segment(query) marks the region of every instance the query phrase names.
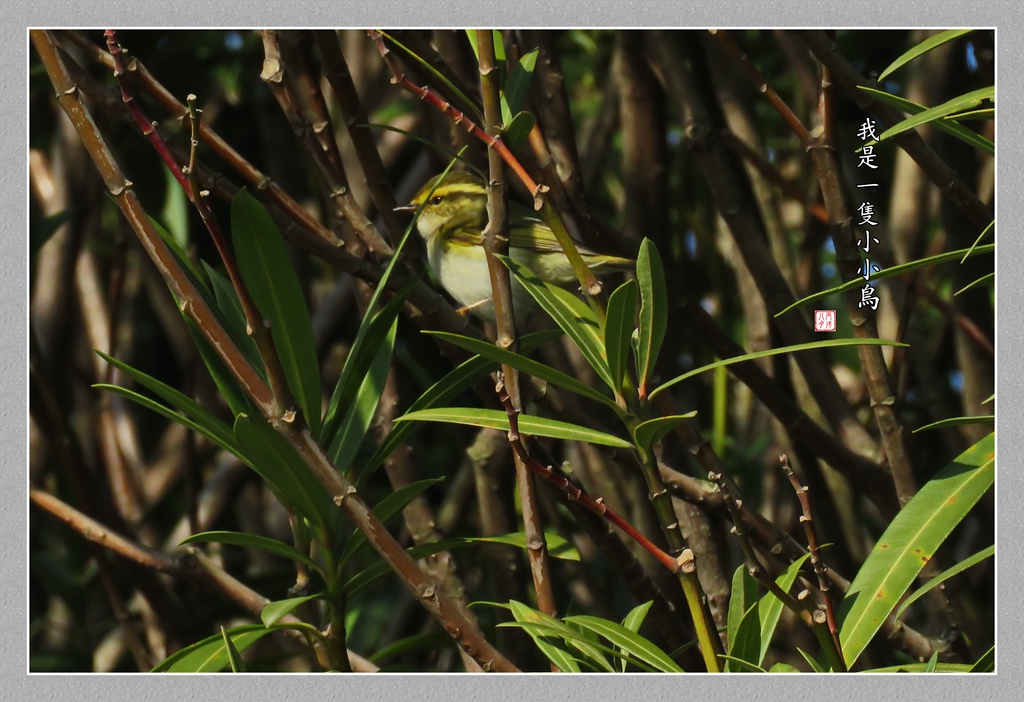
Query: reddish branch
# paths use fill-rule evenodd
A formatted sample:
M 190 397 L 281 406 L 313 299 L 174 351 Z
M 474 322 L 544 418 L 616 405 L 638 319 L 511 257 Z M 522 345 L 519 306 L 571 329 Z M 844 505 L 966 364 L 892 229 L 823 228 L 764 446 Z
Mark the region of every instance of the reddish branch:
M 823 601 L 824 610 L 830 633 L 834 641 L 837 650 L 841 650 L 836 619 L 833 604 L 829 595 L 830 586 L 827 575 L 827 569 L 821 557 L 808 493 L 809 488 L 801 484 L 791 467 L 787 456 L 783 453 L 779 458 L 781 468 L 793 487 L 801 506 L 802 514 L 799 520 L 803 526 L 807 540 L 811 563 L 817 578 Z
M 520 411 L 513 406 L 503 383 L 499 381 L 495 388 L 504 407 L 509 420 L 508 439 L 517 455 L 521 456 L 528 468 L 564 494 L 568 500 L 579 504 L 594 514 L 607 520 L 619 528 L 673 573 L 680 572 L 680 565 L 673 557 L 656 546 L 627 521 L 604 503 L 602 498 L 593 499 L 563 476 L 555 473 L 553 467 L 544 465 L 531 456 L 524 444 L 518 426 L 518 416 Z
M 375 30 L 367 30 L 368 34 L 375 44 L 393 74 L 392 83 L 401 85 L 405 89 L 443 113 L 452 118 L 455 124 L 461 126 L 476 137 L 495 150 L 517 175 L 533 196 L 535 209 L 539 210 L 543 203 L 543 194 L 549 192 L 549 187 L 534 181 L 504 143 L 501 138 L 489 135 L 465 114 L 435 94 L 429 86 L 418 86 L 408 79 L 384 42 L 383 34 Z

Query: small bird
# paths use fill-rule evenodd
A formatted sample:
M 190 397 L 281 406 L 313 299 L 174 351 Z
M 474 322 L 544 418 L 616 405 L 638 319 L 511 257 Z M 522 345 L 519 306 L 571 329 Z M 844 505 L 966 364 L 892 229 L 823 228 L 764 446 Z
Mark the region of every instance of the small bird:
M 417 223 L 417 229 L 426 242 L 429 266 L 448 292 L 462 308 L 459 312 L 471 312 L 485 321 L 495 323 L 491 284 L 483 244 L 483 232 L 488 222 L 487 205 L 487 186 L 484 180 L 468 172 L 455 171 L 429 179 L 408 205 L 397 207 L 397 211 L 415 212 L 422 207 Z M 577 280 L 571 265 L 550 228 L 521 204 L 510 203 L 509 217 L 510 257 L 547 282 L 567 288 Z M 635 261 L 625 258 L 600 254 L 578 244 L 578 251 L 594 273 L 632 269 Z M 525 288 L 513 277 L 512 294 L 517 326 L 521 325 L 537 305 Z

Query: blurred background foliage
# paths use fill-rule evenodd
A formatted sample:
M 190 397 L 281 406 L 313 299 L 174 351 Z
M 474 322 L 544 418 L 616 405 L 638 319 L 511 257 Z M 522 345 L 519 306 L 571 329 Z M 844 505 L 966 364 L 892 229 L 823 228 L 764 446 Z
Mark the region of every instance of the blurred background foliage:
M 96 382 L 126 382 L 91 351 L 98 348 L 227 414 L 162 281 L 126 224 L 54 98 L 54 89 L 34 52 L 29 67 L 32 379 L 31 481 L 112 529 L 150 548 L 171 551 L 191 530 L 231 529 L 291 540 L 287 515 L 254 473 L 174 423 L 91 387 Z M 575 186 L 593 248 L 633 257 L 643 235 L 657 244 L 666 268 L 673 312 L 658 373 L 663 380 L 717 359 L 731 344 L 753 351 L 786 344 L 721 214 L 693 150 L 703 148 L 681 117 L 678 97 L 650 59 L 650 36 L 636 30 L 504 31 L 506 45 L 521 55 L 538 46 L 551 61 L 550 84 L 535 73 L 529 102 L 559 160 L 560 175 Z M 197 581 L 158 575 L 94 548 L 49 513 L 30 511 L 30 669 L 37 672 L 145 670 L 179 648 L 253 615 Z M 989 255 L 879 282 L 878 336 L 910 343 L 905 352 L 886 349 L 899 418 L 918 485 L 993 429 L 988 424 L 957 425 L 914 434 L 909 431 L 939 419 L 994 414 L 994 285 L 952 294 L 994 268 Z M 337 221 L 322 179 L 261 75 L 265 56 L 259 31 L 122 30 L 117 39 L 177 100 L 196 94 L 204 123 L 347 243 L 350 254 L 368 257 L 348 223 Z M 873 501 L 792 435 L 741 380 L 722 371 L 674 387 L 674 405 L 699 412 L 693 421 L 744 493 L 745 503 L 802 543 L 798 504 L 776 463 L 785 452 L 811 489 L 827 560 L 850 579 L 888 522 Z M 857 272 L 839 269 L 809 151 L 714 36 L 699 30 L 671 34 L 681 53 L 702 66 L 729 129 L 715 132 L 715 149 L 740 141 L 756 210 L 769 234 L 774 261 L 796 299 L 852 279 Z M 501 434 L 432 424 L 407 443 L 417 479 L 445 478 L 423 494 L 429 524 L 447 537 L 489 534 L 503 518 L 505 531 L 517 531 L 511 458 Z M 360 30 L 342 30 L 341 47 L 397 200 L 403 202 L 449 159 L 431 144 L 467 149 L 469 160 L 482 167 L 486 149 L 442 115 L 396 86 L 374 43 Z M 58 40 L 97 121 L 148 212 L 200 260 L 218 261 L 200 220 L 149 144 L 123 115 L 116 82 L 85 44 L 105 49 L 100 31 L 58 32 Z M 971 245 L 981 232 L 892 141 L 879 144 L 878 187 L 869 194 L 880 218 L 878 260 L 886 267 Z M 460 670 L 458 649 L 395 580 L 360 593 L 349 605 L 347 646 L 388 670 Z M 639 602 L 618 569 L 542 486 L 545 524 L 577 546 L 583 560 L 552 562 L 559 613 L 588 613 L 618 620 Z M 326 388 L 332 387 L 362 317 L 370 285 L 302 247 L 289 246 L 309 304 Z M 885 90 L 928 106 L 994 83 L 994 33 L 977 30 L 926 55 L 885 79 Z M 729 33 L 772 87 L 809 129 L 815 125 L 820 67 L 795 32 L 748 30 Z M 531 601 L 522 552 L 497 546 L 473 547 L 452 554 L 468 601 Z M 946 655 L 968 662 L 994 643 L 994 563 L 990 559 L 949 582 L 960 639 Z M 606 467 L 617 459 L 586 445 L 549 445 L 591 489 L 659 539 L 639 477 Z M 453 366 L 438 344 L 420 334 L 424 318 L 414 312 L 399 320 L 392 394 L 398 413 Z M 390 33 L 479 100 L 475 60 L 463 31 L 400 31 Z M 291 562 L 251 550 L 213 544 L 209 553 L 226 571 L 271 600 L 286 598 L 297 577 Z M 874 77 L 928 31 L 838 31 L 837 50 L 863 77 Z M 983 203 L 994 205 L 994 159 L 928 126 L 920 133 Z M 704 584 L 715 612 L 721 612 L 733 570 L 743 560 L 722 516 L 678 502 L 676 507 L 707 533 L 719 579 Z M 856 349 L 830 353 L 832 373 L 880 459 L 878 435 Z M 993 542 L 993 497 L 989 494 L 938 554 L 945 567 Z M 785 355 L 758 362 L 780 392 L 831 433 L 798 366 Z M 834 110 L 849 197 L 856 198 L 858 129 L 867 116 L 843 89 Z M 306 670 L 312 665 L 300 644 L 270 635 L 245 654 L 249 670 Z M 364 212 L 381 225 L 331 90 L 323 85 L 351 191 Z M 502 609 L 474 607 L 483 627 L 512 659 L 527 669 L 547 669 L 520 633 L 492 627 L 506 616 Z M 809 631 L 786 614 L 769 658 L 806 669 L 791 643 L 813 649 Z M 167 140 L 188 151 L 187 128 L 140 89 L 140 101 Z M 592 371 L 565 345 L 542 352 L 542 360 L 593 382 Z M 837 294 L 791 313 L 811 319 L 812 309 L 838 309 L 839 337 L 853 336 L 847 302 Z M 661 458 L 680 472 L 703 477 L 677 438 L 667 438 Z M 238 185 L 243 181 L 221 154 L 201 144 L 201 162 Z M 930 637 L 948 636 L 948 628 L 927 611 L 910 617 Z M 363 487 L 372 505 L 395 489 L 383 472 Z M 869 660 L 880 666 L 905 659 L 882 643 L 869 650 Z M 445 91 L 426 71 L 395 51 L 417 81 Z M 572 121 L 557 122 L 558 92 L 564 89 Z M 468 391 L 451 405 L 487 406 L 487 399 Z M 422 524 L 405 522 L 394 531 L 405 545 Z M 993 120 L 964 123 L 993 139 Z M 214 197 L 214 213 L 227 224 L 229 202 Z M 118 494 L 117 474 L 131 476 L 129 496 Z M 656 584 L 672 579 L 642 560 Z M 535 174 L 536 156 L 523 148 L 519 155 Z M 642 632 L 672 651 L 650 624 Z M 568 407 L 574 422 L 591 408 Z M 408 263 L 420 267 L 418 248 Z

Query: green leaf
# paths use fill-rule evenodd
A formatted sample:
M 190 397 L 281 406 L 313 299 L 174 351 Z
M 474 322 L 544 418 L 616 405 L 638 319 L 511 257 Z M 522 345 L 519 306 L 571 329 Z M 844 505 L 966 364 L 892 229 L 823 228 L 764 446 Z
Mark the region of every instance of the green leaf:
M 816 659 L 809 654 L 798 647 L 797 648 L 798 652 L 810 666 L 813 672 L 823 673 L 827 672 Z
M 502 134 L 502 139 L 508 148 L 514 152 L 518 150 L 527 142 L 529 135 L 536 123 L 533 113 L 522 111 L 516 114 L 511 120 L 507 122 Z
M 769 590 L 762 599 L 759 606 L 761 629 L 761 646 L 757 663 L 762 664 L 766 655 L 784 607 L 781 600 Z M 798 577 L 801 567 L 810 556 L 809 552 L 792 563 L 776 578 L 776 582 L 782 591 L 788 592 Z
M 163 207 L 161 213 L 161 220 L 167 224 L 167 230 L 178 247 L 183 250 L 188 245 L 189 231 L 189 212 L 190 206 L 184 191 L 171 171 L 166 169 L 161 169 L 164 174 L 164 181 L 165 195 Z
M 568 423 L 536 416 L 520 415 L 518 419 L 519 427 L 522 434 L 567 440 L 581 441 L 620 448 L 633 448 L 632 444 L 618 437 L 588 428 Z M 395 420 L 396 422 L 413 421 L 431 421 L 497 429 L 509 431 L 508 415 L 503 411 L 486 409 L 450 407 L 426 409 L 407 413 Z
M 944 44 L 972 31 L 971 29 L 954 29 L 944 31 L 927 38 L 904 53 L 889 65 L 877 78 L 878 82 L 882 81 L 889 75 L 910 61 Z
M 286 381 L 315 437 L 319 435 L 321 426 L 320 373 L 308 308 L 283 240 L 266 209 L 243 188 L 234 198 L 231 209 L 232 235 L 240 274 L 258 310 L 269 324 L 274 347 L 279 357 Z
M 894 519 L 871 552 L 848 590 L 839 612 L 841 648 L 848 666 L 852 666 L 898 603 L 920 571 L 953 529 L 992 485 L 994 478 L 994 434 L 990 434 L 963 453 L 926 483 Z
M 551 557 L 569 561 L 580 562 L 580 556 L 577 550 L 563 537 L 551 531 L 546 531 L 544 534 L 547 551 Z M 504 535 L 476 537 L 465 537 L 445 540 L 452 543 L 491 543 L 509 545 L 525 550 L 529 548 L 525 532 L 516 532 Z
M 994 656 L 995 646 L 992 646 L 987 652 L 982 655 L 974 665 L 970 668 L 969 672 L 991 673 L 995 671 L 995 660 Z
M 636 263 L 636 272 L 641 301 L 640 305 L 636 359 L 640 398 L 644 400 L 647 396 L 647 386 L 654 368 L 667 329 L 668 309 L 667 289 L 660 257 L 656 247 L 649 239 L 645 238 L 641 244 Z
M 204 673 L 218 672 L 230 664 L 230 656 L 224 642 L 222 635 L 218 633 L 180 650 L 170 656 L 153 668 L 151 672 Z M 226 633 L 238 653 L 243 651 L 264 636 L 278 630 L 286 628 L 296 628 L 290 625 L 275 625 L 270 628 L 258 623 L 229 628 Z
M 98 350 L 95 352 L 111 365 L 119 369 L 138 383 L 158 396 L 196 424 L 209 437 L 224 447 L 237 445 L 228 426 L 191 398 L 162 382 Z M 236 453 L 238 449 L 229 449 Z
M 790 664 L 779 661 L 773 664 L 771 668 L 767 671 L 770 673 L 798 673 L 801 671 Z
M 912 662 L 877 668 L 864 670 L 863 673 L 920 673 L 925 672 L 929 663 Z M 938 663 L 935 668 L 934 672 L 941 673 L 964 673 L 973 672 L 970 664 L 950 663 Z
M 993 281 L 995 277 L 995 273 L 994 272 L 985 275 L 969 283 L 954 293 L 954 297 L 962 293 L 977 286 Z
M 448 401 L 472 386 L 498 366 L 492 361 L 478 356 L 465 361 L 431 386 L 410 405 L 409 412 L 428 408 Z M 421 425 L 413 422 L 395 424 L 391 432 L 368 461 L 356 481 L 357 485 L 366 479 L 398 445 L 405 441 Z M 524 335 L 520 340 L 521 353 L 526 353 L 555 338 L 562 336 L 559 330 L 549 330 Z
M 648 420 L 637 425 L 633 430 L 633 436 L 637 446 L 650 448 L 655 446 L 661 439 L 687 419 L 696 416 L 697 411 L 692 411 L 686 414 L 666 416 Z
M 636 280 L 628 280 L 617 288 L 610 296 L 607 307 L 604 338 L 605 348 L 614 389 L 620 394 L 623 390 L 623 383 L 627 368 L 632 335 L 635 328 L 634 319 L 636 312 L 638 290 Z
M 355 402 L 359 389 L 373 364 L 380 356 L 381 347 L 387 344 L 388 337 L 402 306 L 417 284 L 419 279 L 413 279 L 408 283 L 376 314 L 368 315 L 360 325 L 328 405 L 320 438 L 322 444 L 329 445 L 333 444 L 343 413 Z M 376 293 L 367 309 L 373 310 L 377 300 Z
M 135 402 L 140 405 L 205 436 L 219 446 L 237 456 L 241 457 L 241 449 L 230 432 L 226 438 L 185 416 L 143 395 L 119 386 L 106 384 L 96 384 L 92 387 L 109 391 L 122 396 Z
M 975 247 L 973 251 L 966 249 L 957 250 L 909 262 L 905 264 L 889 267 L 871 275 L 871 280 L 874 281 L 899 275 L 917 269 L 971 256 L 992 253 L 995 248 L 995 244 Z M 807 296 L 793 303 L 773 316 L 778 317 L 795 308 L 804 304 L 863 286 L 865 282 L 862 276 L 838 286 Z
M 667 654 L 644 637 L 627 629 L 620 624 L 597 617 L 588 615 L 578 615 L 565 618 L 566 623 L 574 623 L 598 634 L 616 646 L 623 651 L 662 672 L 684 672 Z
M 150 217 L 150 223 L 171 250 L 174 257 L 204 298 L 208 299 L 209 289 L 200 271 L 186 252 L 182 243 L 156 220 Z
M 601 403 L 618 412 L 620 408 L 608 397 L 577 379 L 551 367 L 485 341 L 451 333 L 426 331 L 430 335 L 446 340 L 466 350 L 502 364 L 506 364 L 518 370 Z
M 234 432 L 248 463 L 298 515 L 306 518 L 325 532 L 327 525 L 332 523 L 339 513 L 326 489 L 312 474 L 309 468 L 292 447 L 272 428 L 261 418 L 251 419 L 244 415 L 237 418 L 234 425 Z
M 415 634 L 402 638 L 375 651 L 366 657 L 370 662 L 379 665 L 381 661 L 410 652 L 434 652 L 451 648 L 455 646 L 454 639 L 442 632 L 425 632 Z
M 319 592 L 316 594 L 276 601 L 267 603 L 263 608 L 261 612 L 261 619 L 266 627 L 277 623 L 284 617 L 292 612 L 299 606 L 304 603 L 322 596 Z
M 967 261 L 967 257 L 974 253 L 975 248 L 980 244 L 982 239 L 993 229 L 995 228 L 995 219 L 988 223 L 988 226 L 981 230 L 981 234 L 978 234 L 978 238 L 974 239 L 974 244 L 972 244 L 970 248 L 961 260 L 961 264 Z
M 758 600 L 758 589 L 756 580 L 748 571 L 745 565 L 740 565 L 735 571 L 732 579 L 727 622 L 727 649 L 732 651 L 740 624 L 743 620 L 745 612 Z
M 450 89 L 453 94 L 460 98 L 460 99 L 467 108 L 472 110 L 476 116 L 476 121 L 483 122 L 483 114 L 480 108 L 452 82 L 442 74 L 432 65 L 392 36 L 386 32 L 381 31 L 380 33 L 412 58 L 425 70 L 434 76 Z M 475 53 L 475 38 L 472 40 Z
M 946 102 L 918 113 L 907 118 L 887 129 L 879 136 L 878 141 L 882 141 L 919 126 L 940 120 L 944 116 L 975 107 L 985 100 L 994 100 L 995 94 L 995 86 L 988 86 L 956 97 Z
M 530 608 L 512 599 L 509 604 L 516 623 L 507 622 L 497 626 L 508 626 L 516 624 L 532 638 L 535 644 L 542 653 L 563 672 L 581 672 L 574 655 L 565 650 L 556 646 L 545 639 L 545 633 L 547 637 L 562 638 L 568 646 L 579 639 L 578 635 L 558 620 Z M 607 660 L 598 653 L 591 664 L 600 667 L 602 662 L 607 665 Z M 587 655 L 588 660 L 592 657 Z
M 873 338 L 853 338 L 851 339 L 828 339 L 765 350 L 724 359 L 699 367 L 665 382 L 650 394 L 651 398 L 668 388 L 687 379 L 716 368 L 754 360 L 765 357 L 788 353 L 825 348 L 868 345 L 902 347 L 910 347 L 905 343 Z
M 729 657 L 726 664 L 727 672 L 742 672 L 748 666 L 757 667 L 760 662 L 760 651 L 762 646 L 761 635 L 761 615 L 759 609 L 759 602 L 755 601 L 744 614 L 736 630 L 735 638 L 729 650 Z M 737 665 L 741 663 L 746 665 Z
M 181 545 L 204 542 L 214 542 L 255 549 L 283 557 L 290 560 L 303 563 L 318 572 L 324 575 L 322 567 L 308 556 L 294 547 L 278 540 L 263 536 L 231 531 L 207 531 L 192 535 L 182 541 Z
M 216 304 L 216 308 L 227 332 L 253 366 L 266 378 L 265 367 L 254 338 L 247 330 L 247 324 L 242 306 L 234 289 L 229 280 L 213 268 L 205 261 L 201 261 L 209 280 Z
M 994 555 L 996 546 L 992 545 L 976 553 L 951 567 L 934 577 L 905 600 L 896 610 L 894 617 L 898 620 L 908 607 L 929 591 L 954 576 Z
M 498 258 L 508 267 L 528 292 L 566 334 L 574 341 L 581 353 L 598 375 L 609 387 L 614 388 L 613 383 L 605 354 L 604 345 L 601 335 L 601 324 L 592 309 L 570 292 L 542 280 L 525 266 L 509 258 L 500 256 Z
M 385 339 L 377 348 L 377 352 L 360 384 L 355 400 L 347 409 L 328 452 L 332 462 L 341 471 L 348 472 L 360 446 L 363 442 L 370 427 L 380 401 L 390 369 L 398 322 L 396 317 Z
M 539 52 L 539 48 L 522 55 L 517 63 L 509 74 L 504 90 L 505 101 L 503 105 L 508 111 L 508 116 L 502 115 L 507 127 L 513 120 L 508 119 L 512 115 L 518 115 L 525 104 L 537 59 Z
M 249 399 L 223 361 L 214 351 L 209 342 L 196 324 L 190 317 L 183 315 L 183 321 L 193 339 L 199 354 L 209 374 L 213 379 L 222 397 L 227 404 L 233 417 L 243 414 L 254 414 L 255 412 Z M 253 367 L 265 378 L 262 363 L 258 358 Z
M 614 668 L 604 653 L 616 654 L 616 652 L 591 640 L 585 635 L 566 623 L 514 600 L 510 600 L 511 611 L 518 624 L 540 645 L 541 641 L 534 633 L 561 638 L 566 644 L 580 652 L 583 656 L 582 660 L 596 669 L 614 673 Z
M 748 672 L 767 673 L 764 669 L 743 659 L 729 655 L 724 654 L 720 654 L 719 657 L 727 662 L 730 672 Z
M 223 626 L 220 627 L 222 640 L 224 644 L 232 672 L 236 673 L 241 672 L 246 672 L 245 666 L 240 654 Z
M 980 424 L 994 422 L 996 417 L 993 415 L 985 415 L 981 416 L 970 416 L 949 418 L 930 423 L 914 430 L 912 433 L 916 433 L 927 430 L 944 427 L 958 425 Z
M 963 141 L 975 148 L 994 156 L 995 149 L 994 143 L 976 132 L 956 122 L 943 119 L 931 123 L 935 128 Z M 886 92 L 864 86 L 857 86 L 862 90 L 869 93 L 880 101 L 912 115 L 918 114 L 926 110 L 924 106 Z
M 622 625 L 627 629 L 637 634 L 642 624 L 653 604 L 653 600 L 648 602 L 638 605 L 630 611 L 622 621 Z

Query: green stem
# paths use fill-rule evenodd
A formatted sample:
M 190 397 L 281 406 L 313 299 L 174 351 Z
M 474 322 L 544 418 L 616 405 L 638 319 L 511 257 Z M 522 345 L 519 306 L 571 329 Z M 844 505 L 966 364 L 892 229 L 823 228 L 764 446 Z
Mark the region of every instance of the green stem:
M 670 547 L 670 552 L 677 560 L 678 568 L 676 572 L 680 581 L 697 636 L 699 646 L 707 668 L 708 672 L 721 672 L 721 660 L 718 656 L 724 653 L 718 633 L 706 604 L 706 599 L 697 575 L 695 559 L 680 531 L 680 526 L 671 501 L 671 497 L 664 484 L 651 446 L 637 446 L 640 461 L 648 488 L 651 501 Z
M 335 558 L 330 540 L 321 539 L 322 550 L 325 572 L 330 579 L 326 584 L 329 610 L 329 623 L 327 632 L 322 638 L 327 655 L 333 669 L 342 672 L 352 672 L 347 653 L 345 615 L 346 601 L 342 590 L 341 565 Z

